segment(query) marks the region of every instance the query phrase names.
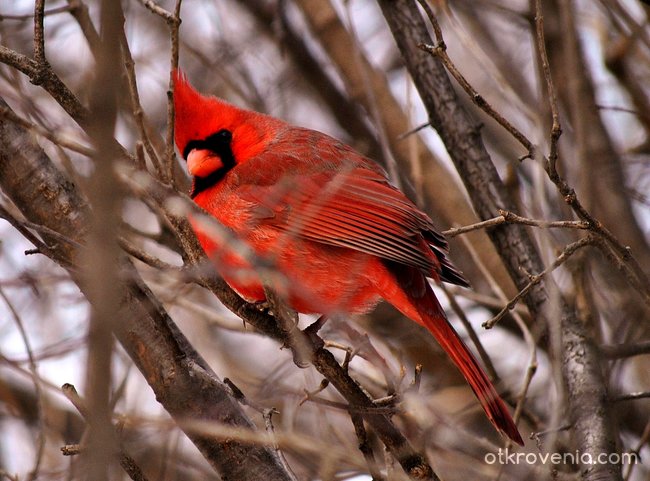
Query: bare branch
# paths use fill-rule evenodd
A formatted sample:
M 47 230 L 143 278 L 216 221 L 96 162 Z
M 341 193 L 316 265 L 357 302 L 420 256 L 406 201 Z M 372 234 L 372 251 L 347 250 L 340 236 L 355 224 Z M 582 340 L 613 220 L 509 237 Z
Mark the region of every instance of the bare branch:
M 382 10 L 427 110 L 432 124 L 438 132 L 467 188 L 475 209 L 484 220 L 495 217 L 497 209 L 514 210 L 504 186 L 481 140 L 478 129 L 460 106 L 442 64 L 416 47 L 422 43 L 430 43 L 430 34 L 413 0 L 378 0 Z M 606 390 L 599 362 L 598 351 L 573 310 L 559 295 L 559 289 L 548 277 L 544 289 L 540 283 L 530 289 L 524 299 L 532 315 L 539 322 L 551 323 L 559 314 L 563 362 L 562 370 L 568 393 L 570 414 L 580 438 L 579 445 L 582 452 L 594 455 L 616 452 L 613 430 L 606 406 Z M 516 285 L 522 290 L 528 283 L 525 272 L 541 272 L 545 268 L 533 243 L 521 226 L 503 225 L 488 232 Z M 620 479 L 620 466 L 584 466 L 583 479 L 595 479 L 605 472 L 614 479 Z M 548 298 L 548 291 L 557 296 L 558 310 L 553 310 Z M 553 135 L 560 135 L 555 129 Z
M 43 394 L 40 380 L 38 376 L 37 367 L 31 344 L 21 317 L 11 301 L 0 286 L 0 296 L 9 309 L 17 326 L 28 356 L 30 371 L 36 396 L 37 404 L 39 427 L 37 438 L 34 465 L 27 478 L 29 481 L 38 480 L 41 463 L 43 459 L 46 439 L 45 434 L 46 424 L 45 419 L 43 399 Z
M 45 0 L 36 0 L 34 10 L 34 46 L 33 48 L 34 58 L 38 65 L 45 67 L 47 63 L 45 55 L 44 32 L 43 20 L 44 16 L 44 8 Z
M 600 349 L 604 356 L 611 359 L 617 359 L 631 357 L 650 353 L 650 341 L 631 344 L 609 345 L 600 346 Z
M 118 455 L 120 465 L 133 481 L 148 481 L 142 470 L 131 456 L 130 456 L 120 448 Z M 88 422 L 89 416 L 88 408 L 85 402 L 79 395 L 75 387 L 71 384 L 64 384 L 61 389 L 64 394 L 73 405 L 79 412 L 84 419 Z M 65 446 L 61 448 L 64 455 L 71 455 L 80 454 L 83 450 L 81 446 L 73 448 Z
M 0 116 L 6 117 L 7 119 L 20 125 L 28 130 L 32 131 L 38 135 L 43 137 L 60 146 L 89 157 L 93 156 L 95 152 L 92 148 L 88 147 L 73 140 L 66 139 L 31 122 L 22 118 L 10 109 L 2 107 L 4 108 L 0 108 Z
M 173 417 L 180 420 L 196 417 L 207 420 L 225 421 L 241 430 L 251 430 L 252 424 L 232 397 L 228 388 L 214 380 L 198 379 L 186 365 L 189 359 L 209 370 L 207 365 L 173 323 L 166 312 L 133 268 L 127 262 L 120 262 L 120 269 L 126 282 L 124 299 L 120 302 L 121 318 L 130 320 L 117 326 L 115 334 L 141 371 L 161 402 Z M 87 206 L 74 185 L 62 175 L 22 128 L 0 118 L 0 187 L 21 209 L 26 218 L 36 224 L 42 224 L 79 242 L 83 240 L 88 229 L 86 224 Z M 219 472 L 230 473 L 235 480 L 250 481 L 265 479 L 291 480 L 280 465 L 273 451 L 259 446 L 228 441 L 222 442 L 189 431 L 189 436 L 201 452 Z M 81 284 L 75 267 L 79 260 L 79 251 L 66 243 L 59 243 L 52 251 L 52 259 L 68 269 L 75 282 Z M 262 315 L 251 308 L 250 315 Z
M 535 147 L 530 140 L 504 117 L 493 107 L 489 103 L 485 98 L 476 91 L 457 68 L 448 55 L 441 28 L 433 11 L 426 0 L 417 0 L 425 11 L 433 27 L 436 37 L 437 45 L 420 44 L 419 47 L 435 56 L 439 57 L 449 72 L 456 80 L 476 105 L 498 123 L 516 139 L 527 151 L 527 155 L 531 157 L 535 157 Z
M 483 327 L 490 330 L 497 323 L 509 312 L 513 310 L 517 303 L 526 296 L 530 289 L 543 280 L 543 278 L 568 260 L 569 257 L 581 248 L 595 243 L 593 236 L 587 236 L 567 246 L 551 265 L 538 274 L 530 276 L 530 281 L 516 296 L 507 303 L 499 313 L 489 320 L 483 323 Z

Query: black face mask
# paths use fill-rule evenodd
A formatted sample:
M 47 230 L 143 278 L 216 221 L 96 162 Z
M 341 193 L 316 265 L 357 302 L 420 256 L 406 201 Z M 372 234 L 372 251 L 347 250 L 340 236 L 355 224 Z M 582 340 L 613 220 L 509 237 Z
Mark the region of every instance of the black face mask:
M 222 129 L 203 140 L 193 140 L 188 143 L 183 152 L 183 157 L 186 161 L 190 152 L 195 149 L 204 150 L 209 150 L 218 156 L 222 162 L 222 166 L 205 177 L 192 176 L 192 186 L 189 194 L 193 198 L 201 192 L 209 188 L 217 183 L 224 177 L 227 172 L 235 166 L 235 161 L 231 146 L 232 138 L 232 133 L 226 129 Z

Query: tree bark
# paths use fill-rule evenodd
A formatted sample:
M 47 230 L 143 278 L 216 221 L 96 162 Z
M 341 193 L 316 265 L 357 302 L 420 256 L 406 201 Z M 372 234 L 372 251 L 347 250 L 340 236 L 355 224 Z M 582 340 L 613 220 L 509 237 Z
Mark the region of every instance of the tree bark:
M 246 430 L 256 429 L 237 401 L 230 394 L 230 389 L 219 381 L 201 357 L 194 351 L 129 261 L 122 259 L 120 266 L 126 293 L 114 315 L 119 321 L 114 334 L 140 370 L 155 393 L 157 399 L 182 427 L 184 420 L 195 419 L 237 427 Z M 0 188 L 20 210 L 28 221 L 51 229 L 70 241 L 64 241 L 58 236 L 46 233 L 42 235 L 52 259 L 66 269 L 82 291 L 85 287 L 79 276 L 79 245 L 84 243 L 88 229 L 88 206 L 75 185 L 59 171 L 27 131 L 0 117 Z M 230 439 L 214 439 L 186 429 L 187 435 L 224 480 L 243 481 L 258 481 L 262 479 L 294 481 L 270 447 L 244 443 Z M 199 366 L 212 376 L 197 376 L 193 366 Z M 9 108 L 1 99 L 0 106 Z
M 430 117 L 430 122 L 442 139 L 467 189 L 475 209 L 483 220 L 496 216 L 499 209 L 511 210 L 513 204 L 483 144 L 479 128 L 460 105 L 443 65 L 437 59 L 418 48 L 421 43 L 433 44 L 425 23 L 414 0 L 379 0 L 379 4 Z M 562 371 L 575 442 L 579 451 L 596 459 L 597 455 L 615 453 L 616 446 L 605 384 L 598 351 L 588 331 L 577 318 L 574 311 L 560 295 L 556 285 L 547 277 L 544 283 L 532 289 L 525 298 L 526 305 L 537 323 L 545 323 L 551 331 L 559 318 L 559 342 L 562 359 Z M 529 281 L 527 273 L 539 273 L 545 268 L 534 244 L 522 226 L 504 225 L 489 230 L 489 235 L 517 287 L 521 290 Z M 583 480 L 622 480 L 620 465 L 604 464 L 581 464 Z M 549 299 L 549 292 L 553 293 L 553 299 Z

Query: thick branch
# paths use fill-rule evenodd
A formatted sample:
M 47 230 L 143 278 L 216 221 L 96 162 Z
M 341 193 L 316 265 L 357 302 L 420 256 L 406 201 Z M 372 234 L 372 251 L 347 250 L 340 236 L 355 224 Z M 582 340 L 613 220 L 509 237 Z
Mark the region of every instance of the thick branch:
M 122 265 L 127 292 L 120 318 L 133 320 L 125 325 L 120 325 L 116 333 L 118 339 L 146 377 L 161 404 L 177 419 L 200 418 L 250 429 L 252 425 L 230 394 L 230 389 L 214 379 L 191 374 L 198 367 L 209 372 L 209 368 L 178 330 L 163 308 L 129 263 Z M 26 218 L 35 223 L 42 224 L 80 243 L 86 230 L 86 206 L 75 187 L 56 170 L 44 153 L 20 127 L 5 120 L 0 126 L 0 187 L 22 210 Z M 186 432 L 208 460 L 222 473 L 235 473 L 232 478 L 244 481 L 256 479 L 288 479 L 272 449 L 210 439 Z M 418 454 L 386 414 L 368 414 L 367 421 L 412 479 L 437 480 L 422 454 Z M 285 345 L 289 345 L 289 340 L 273 318 L 260 312 L 257 307 L 245 302 L 220 279 L 213 277 L 203 277 L 200 282 L 216 294 L 225 306 L 262 332 Z M 318 347 L 319 342 L 310 342 L 312 361 L 317 370 L 337 388 L 350 404 L 364 408 L 374 407 L 371 400 L 328 351 Z M 187 221 L 170 215 L 168 219 L 178 234 L 189 265 L 202 265 L 207 261 Z M 69 269 L 74 278 L 77 253 L 69 242 L 55 246 L 56 261 Z M 171 187 L 160 185 L 160 202 L 176 194 Z M 46 238 L 48 244 L 57 244 Z
M 433 43 L 414 0 L 379 0 L 380 5 L 430 117 L 431 124 L 440 135 L 467 189 L 474 206 L 482 220 L 494 217 L 500 208 L 508 210 L 512 203 L 483 144 L 478 127 L 461 107 L 441 61 L 417 49 L 420 43 Z M 564 379 L 568 395 L 569 409 L 577 444 L 580 450 L 593 456 L 615 452 L 615 442 L 607 402 L 607 394 L 596 348 L 582 324 L 577 319 L 574 312 L 562 299 L 558 299 L 559 312 L 553 312 L 544 285 L 553 293 L 559 292 L 550 278 L 528 292 L 525 301 L 534 318 L 549 325 L 559 315 Z M 543 272 L 544 266 L 536 249 L 522 225 L 503 225 L 492 229 L 489 234 L 517 287 L 523 289 L 529 281 L 526 272 Z M 585 465 L 583 469 L 583 479 L 621 479 L 620 467 L 612 465 Z
M 230 395 L 230 389 L 213 376 L 195 376 L 196 366 L 209 372 L 209 367 L 178 330 L 164 309 L 130 264 L 124 260 L 121 266 L 125 281 L 125 294 L 118 317 L 124 321 L 116 329 L 116 336 L 143 374 L 166 410 L 177 420 L 196 419 L 225 424 L 243 429 L 252 429 L 253 425 L 240 406 Z M 87 229 L 88 210 L 85 202 L 74 185 L 57 170 L 46 155 L 24 129 L 0 118 L 0 188 L 21 210 L 24 216 L 33 223 L 44 225 L 78 242 L 83 242 Z M 284 470 L 272 449 L 228 440 L 218 440 L 188 431 L 187 435 L 224 478 L 251 481 L 262 479 L 291 480 L 289 474 Z M 79 253 L 74 244 L 59 242 L 54 237 L 42 234 L 43 239 L 52 249 L 55 261 L 67 269 L 75 281 L 79 283 L 77 267 Z

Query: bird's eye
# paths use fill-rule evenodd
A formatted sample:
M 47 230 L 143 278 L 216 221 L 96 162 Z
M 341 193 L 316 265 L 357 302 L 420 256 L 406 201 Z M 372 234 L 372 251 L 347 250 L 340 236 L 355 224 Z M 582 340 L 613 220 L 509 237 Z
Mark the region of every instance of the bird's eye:
M 183 152 L 183 158 L 186 160 L 192 149 L 205 149 L 213 151 L 219 155 L 223 155 L 224 152 L 230 151 L 231 147 L 230 144 L 232 140 L 232 132 L 226 129 L 222 129 L 217 132 L 202 140 L 191 140 L 186 146 Z
M 223 129 L 214 134 L 216 135 L 214 136 L 222 140 L 229 141 L 232 139 L 232 134 L 229 130 Z

